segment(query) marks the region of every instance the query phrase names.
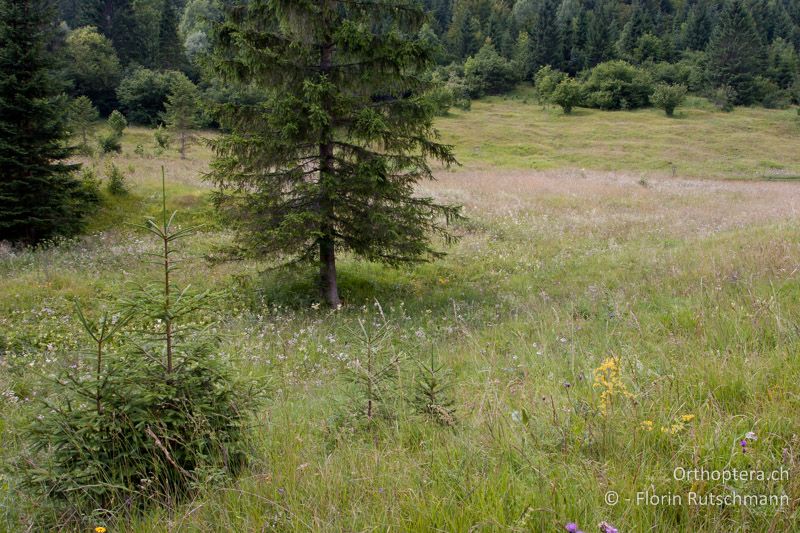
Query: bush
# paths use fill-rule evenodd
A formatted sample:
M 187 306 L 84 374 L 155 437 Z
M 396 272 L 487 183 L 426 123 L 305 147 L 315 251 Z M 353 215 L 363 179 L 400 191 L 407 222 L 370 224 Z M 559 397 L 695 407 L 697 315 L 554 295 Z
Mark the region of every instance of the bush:
M 76 212 L 80 214 L 81 218 L 89 215 L 94 212 L 96 208 L 101 202 L 100 187 L 100 180 L 97 178 L 93 169 L 83 167 L 79 175 L 80 187 L 73 200 Z
M 163 126 L 159 125 L 155 130 L 153 134 L 156 147 L 160 150 L 168 150 L 170 143 L 170 136 L 167 130 Z
M 487 42 L 478 52 L 475 56 L 468 58 L 464 65 L 464 73 L 466 85 L 470 96 L 477 98 L 486 95 L 492 95 L 504 93 L 512 89 L 518 80 L 512 64 L 506 59 L 500 56 L 492 44 Z
M 466 110 L 470 109 L 471 105 L 470 97 L 463 79 L 455 74 L 445 81 L 442 72 L 436 72 L 431 75 L 431 89 L 426 93 L 426 97 L 429 102 L 434 108 L 436 114 L 440 116 L 446 116 L 451 107 L 455 107 Z
M 654 62 L 664 60 L 668 54 L 665 48 L 665 44 L 659 37 L 648 32 L 640 36 L 632 52 L 632 59 L 638 63 L 644 63 L 649 61 Z
M 101 152 L 105 154 L 112 153 L 112 152 L 121 153 L 122 149 L 120 138 L 115 132 L 106 132 L 100 134 L 98 138 L 98 145 Z
M 624 61 L 615 60 L 598 64 L 590 73 L 584 87 L 586 92 L 586 102 L 589 106 L 604 109 L 633 109 L 645 107 L 649 104 L 649 96 L 653 90 L 651 78 L 646 72 Z
M 149 220 L 147 228 L 160 242 L 159 264 L 165 264 L 161 281 L 140 288 L 116 304 L 116 316 L 108 312 L 93 322 L 78 308 L 76 314 L 92 341 L 89 359 L 84 360 L 58 380 L 58 393 L 45 401 L 30 426 L 28 437 L 32 456 L 23 458 L 23 473 L 29 489 L 52 502 L 57 512 L 69 508 L 75 517 L 100 508 L 111 515 L 143 507 L 152 502 L 174 500 L 198 486 L 230 474 L 235 475 L 245 463 L 245 419 L 254 406 L 256 396 L 243 388 L 232 376 L 232 367 L 216 353 L 217 340 L 204 335 L 204 326 L 190 326 L 182 320 L 191 316 L 191 323 L 208 325 L 208 293 L 194 293 L 176 288 L 169 280 L 176 240 L 190 234 L 190 229 L 176 230 L 164 210 L 162 221 Z M 180 297 L 169 300 L 166 288 Z
M 557 85 L 551 96 L 551 101 L 555 104 L 559 105 L 563 110 L 565 114 L 570 114 L 573 108 L 581 103 L 583 98 L 583 92 L 581 84 L 573 78 L 565 78 Z
M 165 110 L 164 106 L 174 81 L 178 79 L 188 80 L 182 72 L 172 71 L 159 72 L 144 68 L 138 68 L 128 76 L 124 78 L 117 89 L 117 96 L 121 106 L 129 120 L 134 123 L 150 126 L 154 126 L 161 122 L 161 117 Z
M 675 108 L 682 104 L 685 98 L 687 91 L 686 87 L 682 85 L 670 85 L 661 83 L 657 85 L 651 97 L 652 104 L 657 107 L 664 110 L 667 116 L 673 116 Z
M 791 99 L 789 91 L 783 90 L 775 81 L 759 76 L 754 79 L 755 92 L 758 100 L 763 107 L 770 109 L 783 109 L 788 107 L 791 103 Z
M 732 87 L 728 85 L 720 86 L 712 92 L 709 98 L 718 109 L 725 112 L 729 112 L 733 111 L 737 96 L 736 90 Z
M 128 125 L 127 121 L 124 116 L 118 110 L 114 110 L 110 115 L 107 122 L 107 125 L 116 136 L 121 137 L 125 129 Z
M 106 176 L 108 180 L 107 189 L 110 194 L 117 196 L 122 196 L 127 194 L 128 190 L 124 173 L 112 162 L 109 162 L 106 169 Z
M 539 69 L 534 76 L 535 88 L 539 102 L 542 106 L 551 101 L 552 95 L 559 83 L 568 76 L 564 73 L 553 69 L 548 65 Z
M 702 92 L 709 86 L 709 82 L 705 65 L 705 54 L 702 52 L 684 52 L 683 57 L 680 61 L 674 63 L 662 62 L 648 64 L 646 68 L 654 83 L 665 83 L 671 85 L 682 85 L 686 86 L 688 91 L 693 92 Z

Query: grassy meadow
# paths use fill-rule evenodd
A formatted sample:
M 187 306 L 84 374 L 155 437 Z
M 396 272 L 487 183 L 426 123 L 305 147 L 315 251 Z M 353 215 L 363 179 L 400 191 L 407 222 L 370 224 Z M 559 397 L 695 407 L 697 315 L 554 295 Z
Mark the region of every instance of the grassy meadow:
M 343 257 L 339 269 L 344 308 L 334 312 L 318 304 L 312 270 L 274 271 L 266 263 L 213 261 L 231 236 L 216 220 L 202 177 L 212 156 L 204 146 L 193 146 L 184 161 L 173 151 L 156 155 L 151 130 L 128 128 L 115 164 L 128 175 L 129 196 L 112 198 L 95 214 L 85 237 L 40 250 L 0 249 L 0 459 L 11 466 L 22 445 L 21 433 L 37 400 L 59 392 L 48 388 L 47 377 L 63 367 L 84 365 L 78 352 L 87 342 L 72 308 L 75 299 L 95 313 L 132 283 L 150 279 L 157 271 L 145 258 L 158 244 L 128 224 L 158 212 L 161 164 L 167 173 L 168 207 L 179 210 L 178 222 L 206 224 L 201 232 L 183 245 L 179 282 L 225 292 L 215 311 L 220 357 L 232 360 L 241 373 L 268 382 L 269 398 L 252 423 L 252 460 L 245 473 L 233 482 L 198 487 L 191 499 L 137 514 L 95 512 L 80 524 L 42 524 L 36 516 L 42 504 L 21 491 L 10 468 L 0 474 L 0 531 L 88 531 L 103 525 L 110 532 L 468 531 L 555 532 L 574 521 L 587 533 L 605 520 L 624 532 L 785 532 L 800 528 L 800 222 L 800 185 L 786 178 L 800 175 L 800 130 L 794 110 L 739 109 L 724 115 L 698 99 L 669 119 L 657 111 L 607 112 L 579 109 L 571 117 L 539 106 L 525 91 L 507 98 L 489 98 L 439 120 L 443 140 L 454 144 L 462 167 L 437 171 L 438 181 L 422 185 L 422 192 L 463 205 L 467 218 L 456 229 L 461 238 L 441 261 L 398 270 Z M 383 357 L 398 357 L 397 381 L 387 388 L 381 407 L 387 414 L 367 424 L 348 370 L 365 356 L 359 325 L 382 333 L 372 349 Z M 418 364 L 433 357 L 450 371 L 454 415 L 450 425 L 415 412 L 407 400 L 420 373 Z M 675 479 L 675 469 L 788 471 L 784 479 L 764 481 Z M 688 504 L 688 494 L 785 496 L 778 505 Z M 644 503 L 643 495 L 679 495 L 684 501 Z M 103 176 L 105 161 L 84 161 Z

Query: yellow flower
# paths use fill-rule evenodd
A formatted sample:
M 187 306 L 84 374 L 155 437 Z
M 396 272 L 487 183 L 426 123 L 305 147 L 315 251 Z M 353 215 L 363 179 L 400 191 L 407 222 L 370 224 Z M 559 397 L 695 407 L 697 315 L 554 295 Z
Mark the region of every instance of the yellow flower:
M 99 526 L 94 529 L 95 533 L 106 533 L 106 528 L 101 526 Z
M 594 370 L 594 388 L 602 389 L 600 395 L 600 408 L 601 412 L 605 417 L 613 400 L 614 396 L 618 394 L 631 399 L 634 395 L 628 392 L 621 378 L 621 370 L 617 358 L 613 357 L 608 357 L 603 361 L 599 367 Z
M 693 414 L 683 414 L 681 418 L 683 422 L 691 422 L 695 417 L 695 415 Z
M 641 422 L 641 428 L 647 431 L 652 431 L 654 427 L 654 422 L 650 420 L 646 420 Z

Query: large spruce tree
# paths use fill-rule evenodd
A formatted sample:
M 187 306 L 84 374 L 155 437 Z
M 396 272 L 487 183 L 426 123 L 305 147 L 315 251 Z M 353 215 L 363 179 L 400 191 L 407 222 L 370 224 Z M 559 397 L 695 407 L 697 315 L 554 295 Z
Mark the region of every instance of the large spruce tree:
M 742 0 L 729 0 L 723 9 L 720 18 L 708 46 L 708 68 L 710 76 L 715 85 L 732 87 L 736 92 L 736 103 L 747 105 L 754 103 L 758 95 L 755 77 L 764 72 L 766 65 L 766 51 L 751 14 Z
M 533 56 L 536 70 L 542 66 L 550 66 L 557 69 L 562 68 L 562 58 L 563 54 L 560 28 L 558 23 L 557 14 L 559 4 L 558 0 L 542 0 L 538 9 L 533 34 L 534 43 Z
M 217 155 L 211 177 L 218 187 L 217 203 L 235 220 L 243 244 L 254 254 L 319 261 L 321 296 L 332 306 L 340 304 L 336 271 L 336 254 L 346 249 L 363 258 L 398 265 L 440 255 L 429 242 L 431 232 L 449 236 L 444 220 L 459 214 L 459 208 L 414 195 L 418 181 L 432 178 L 428 158 L 451 164 L 454 160 L 451 148 L 436 142 L 431 107 L 425 102 L 423 72 L 431 63 L 432 53 L 417 36 L 426 15 L 414 0 L 252 0 L 236 4 L 216 34 L 213 64 L 224 80 L 262 88 L 268 96 L 260 105 L 226 105 L 221 112 L 221 125 L 229 132 L 213 143 Z
M 54 13 L 50 0 L 0 0 L 0 239 L 33 243 L 58 234 L 70 234 L 78 228 L 81 219 L 80 184 L 70 174 L 77 166 L 63 162 L 72 153 L 65 143 L 67 137 L 66 126 L 67 99 L 60 93 L 61 85 L 53 75 L 46 47 L 48 36 L 53 35 Z

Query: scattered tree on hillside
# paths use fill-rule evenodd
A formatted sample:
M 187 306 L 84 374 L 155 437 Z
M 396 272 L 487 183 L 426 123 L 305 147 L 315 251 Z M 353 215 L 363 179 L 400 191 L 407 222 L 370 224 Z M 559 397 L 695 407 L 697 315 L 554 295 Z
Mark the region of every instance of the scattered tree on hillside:
M 427 84 L 421 74 L 431 65 L 431 53 L 417 37 L 426 16 L 415 1 L 397 0 L 373 2 L 253 0 L 238 5 L 218 31 L 213 64 L 224 80 L 262 87 L 269 95 L 260 105 L 229 104 L 219 114 L 224 128 L 231 132 L 213 141 L 216 156 L 211 177 L 218 187 L 217 204 L 235 221 L 241 241 L 253 255 L 292 255 L 299 260 L 318 261 L 321 296 L 330 306 L 340 305 L 336 260 L 338 252 L 349 251 L 363 258 L 399 265 L 442 255 L 430 246 L 430 233 L 450 235 L 442 220 L 458 216 L 459 208 L 414 195 L 417 182 L 433 177 L 426 158 L 454 163 L 452 148 L 435 142 L 431 107 L 422 99 Z
M 686 86 L 678 85 L 658 84 L 650 98 L 652 104 L 656 107 L 664 110 L 666 115 L 672 117 L 675 109 L 682 104 L 687 92 Z
M 110 129 L 117 137 L 121 137 L 125 129 L 129 125 L 123 114 L 117 110 L 113 110 L 108 119 L 107 124 Z
M 89 145 L 88 140 L 93 125 L 99 118 L 99 112 L 94 106 L 89 98 L 85 96 L 80 96 L 71 102 L 69 112 L 69 123 L 71 132 L 80 136 L 81 140 L 81 149 L 86 150 Z
M 553 103 L 560 106 L 565 114 L 571 114 L 573 108 L 579 105 L 582 101 L 582 87 L 580 83 L 573 78 L 566 77 L 555 88 L 550 98 Z
M 187 146 L 192 139 L 192 131 L 198 127 L 200 122 L 199 115 L 200 96 L 197 87 L 189 80 L 185 78 L 176 78 L 173 82 L 172 88 L 165 104 L 166 111 L 163 116 L 167 126 L 178 138 L 178 149 L 182 159 L 185 158 Z

